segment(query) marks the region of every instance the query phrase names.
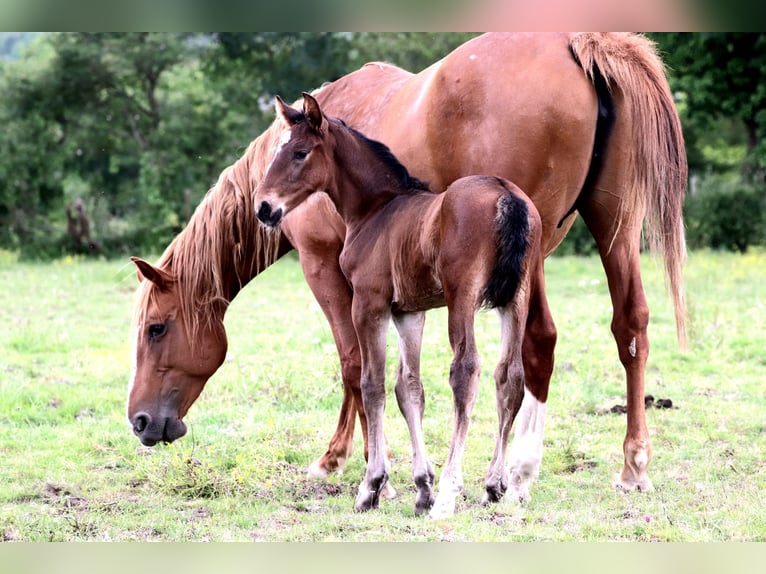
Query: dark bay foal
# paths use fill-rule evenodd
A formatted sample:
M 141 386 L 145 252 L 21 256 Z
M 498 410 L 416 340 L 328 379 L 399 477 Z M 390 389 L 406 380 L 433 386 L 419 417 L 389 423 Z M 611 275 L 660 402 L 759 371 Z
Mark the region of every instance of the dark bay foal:
M 398 330 L 400 355 L 395 392 L 400 410 L 408 423 L 413 449 L 413 473 L 417 489 L 415 512 L 438 518 L 454 515 L 456 498 L 463 486 L 462 457 L 479 378 L 479 359 L 474 334 L 474 315 L 480 307 L 498 309 L 501 325 L 501 355 L 495 374 L 499 426 L 494 455 L 487 474 L 484 501 L 500 501 L 518 469 L 507 469 L 505 460 L 510 429 L 524 397 L 522 346 L 529 305 L 530 281 L 541 265 L 541 219 L 534 205 L 518 187 L 504 179 L 491 176 L 470 176 L 455 181 L 443 194 L 432 193 L 424 183 L 412 177 L 387 147 L 322 114 L 316 99 L 305 93 L 302 112 L 277 99 L 277 112 L 286 125 L 282 140 L 254 197 L 258 218 L 267 225 L 278 226 L 285 214 L 319 191 L 330 196 L 347 228 L 340 264 L 353 289 L 352 318 L 361 345 L 363 406 L 368 419 L 369 454 L 365 478 L 360 485 L 355 507 L 358 511 L 376 508 L 390 471 L 384 435 L 386 333 L 391 319 Z M 422 428 L 424 394 L 419 369 L 421 342 L 426 310 L 447 305 L 449 337 L 453 355 L 449 381 L 454 394 L 455 418 L 451 444 L 435 499 L 433 494 L 434 472 L 426 453 Z

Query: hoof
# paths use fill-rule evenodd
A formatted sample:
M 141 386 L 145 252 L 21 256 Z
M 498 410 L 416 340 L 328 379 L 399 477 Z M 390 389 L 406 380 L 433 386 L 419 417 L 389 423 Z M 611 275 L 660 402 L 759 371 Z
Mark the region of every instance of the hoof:
M 414 510 L 415 515 L 418 516 L 424 515 L 430 511 L 434 505 L 435 499 L 432 492 L 430 490 L 427 492 L 419 492 L 416 498 Z
M 505 498 L 507 501 L 520 504 L 528 502 L 531 498 L 529 491 L 528 485 L 524 484 L 518 485 L 511 485 L 506 493 Z
M 380 492 L 380 496 L 386 499 L 391 500 L 397 496 L 397 492 L 391 484 L 387 481 L 383 487 Z
M 368 493 L 361 493 L 357 497 L 355 503 L 354 510 L 357 512 L 364 512 L 378 508 L 379 502 L 379 497 L 376 492 L 375 494 L 367 492 Z
M 307 475 L 312 478 L 326 478 L 330 474 L 327 470 L 323 468 L 319 465 L 319 461 L 314 461 L 309 467 L 307 471 Z
M 497 503 L 501 501 L 507 490 L 507 485 L 501 481 L 494 484 L 487 484 L 481 503 L 484 506 L 494 503 Z
M 429 518 L 433 520 L 439 520 L 446 519 L 454 517 L 455 511 L 455 504 L 440 503 L 437 501 L 435 505 L 431 509 L 429 513 Z
M 627 492 L 631 491 L 650 492 L 655 491 L 652 483 L 648 476 L 644 476 L 636 480 L 627 480 L 623 478 L 621 474 L 617 473 L 613 486 L 618 490 Z

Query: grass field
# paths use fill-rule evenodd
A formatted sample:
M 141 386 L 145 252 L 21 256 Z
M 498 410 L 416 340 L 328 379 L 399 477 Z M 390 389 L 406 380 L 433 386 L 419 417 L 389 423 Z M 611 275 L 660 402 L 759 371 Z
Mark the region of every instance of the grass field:
M 136 282 L 133 269 L 124 262 L 67 259 L 48 264 L 17 263 L 11 255 L 0 253 L 0 506 L 0 540 L 41 541 L 229 541 L 542 541 L 766 541 L 766 252 L 745 254 L 691 253 L 685 274 L 690 318 L 690 349 L 685 355 L 678 351 L 670 302 L 664 291 L 660 262 L 648 257 L 644 261 L 644 282 L 652 312 L 646 393 L 672 401 L 675 408 L 647 411 L 655 456 L 650 470 L 656 492 L 626 494 L 611 489 L 612 476 L 621 468 L 625 416 L 608 412 L 611 406 L 624 403 L 624 376 L 609 329 L 611 309 L 604 275 L 597 258 L 552 258 L 547 263 L 549 297 L 560 335 L 549 401 L 543 464 L 529 503 L 479 506 L 495 434 L 494 362 L 499 353 L 496 318 L 491 312 L 480 315 L 477 326 L 482 354 L 482 381 L 464 461 L 466 491 L 454 519 L 438 522 L 413 516 L 409 436 L 392 395 L 387 408 L 386 430 L 394 453 L 392 480 L 400 495 L 374 512 L 358 515 L 351 508 L 364 467 L 358 430 L 357 449 L 344 474 L 319 482 L 306 478 L 304 469 L 325 449 L 336 422 L 342 384 L 330 330 L 303 279 L 296 259 L 288 256 L 252 283 L 233 303 L 226 318 L 230 355 L 189 413 L 190 434 L 172 445 L 142 448 L 129 430 L 124 412 L 130 360 L 129 330 Z M 429 314 L 424 343 L 423 369 L 427 404 L 424 426 L 429 453 L 438 473 L 448 448 L 452 411 L 444 311 Z M 395 335 L 391 329 L 389 358 L 394 367 Z

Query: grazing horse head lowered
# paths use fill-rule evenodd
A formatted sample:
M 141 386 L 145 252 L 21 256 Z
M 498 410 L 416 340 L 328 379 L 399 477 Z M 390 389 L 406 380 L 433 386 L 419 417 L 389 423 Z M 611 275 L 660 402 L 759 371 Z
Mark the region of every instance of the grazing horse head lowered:
M 183 436 L 187 429 L 183 419 L 209 379 L 223 363 L 227 352 L 227 339 L 223 321 L 229 303 L 256 274 L 279 255 L 281 237 L 270 234 L 257 222 L 249 193 L 255 160 L 261 153 L 262 140 L 255 140 L 243 157 L 223 171 L 217 182 L 194 213 L 189 224 L 166 249 L 156 266 L 138 258 L 132 258 L 140 281 L 134 320 L 133 343 L 133 366 L 128 391 L 127 416 L 133 431 L 143 444 L 150 446 L 160 442 L 171 442 Z

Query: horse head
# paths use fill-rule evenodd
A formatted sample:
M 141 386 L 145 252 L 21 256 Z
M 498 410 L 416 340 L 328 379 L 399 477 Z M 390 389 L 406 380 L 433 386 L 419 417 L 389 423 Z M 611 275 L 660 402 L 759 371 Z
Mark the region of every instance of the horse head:
M 200 394 L 207 381 L 223 362 L 226 354 L 227 340 L 222 320 L 197 317 L 182 310 L 178 283 L 172 274 L 137 258 L 131 258 L 137 267 L 140 284 L 135 326 L 133 364 L 128 394 L 127 415 L 134 432 L 144 445 L 151 446 L 159 442 L 170 443 L 186 434 L 186 425 L 182 420 L 190 407 Z
M 324 143 L 328 121 L 321 111 L 317 102 L 311 95 L 304 93 L 302 111 L 288 105 L 277 95 L 276 100 L 276 111 L 284 129 L 273 157 L 255 194 L 254 203 L 258 219 L 264 224 L 270 227 L 277 226 L 288 212 L 304 201 L 308 196 L 317 191 L 322 191 L 327 187 L 329 176 L 325 155 L 327 151 Z

